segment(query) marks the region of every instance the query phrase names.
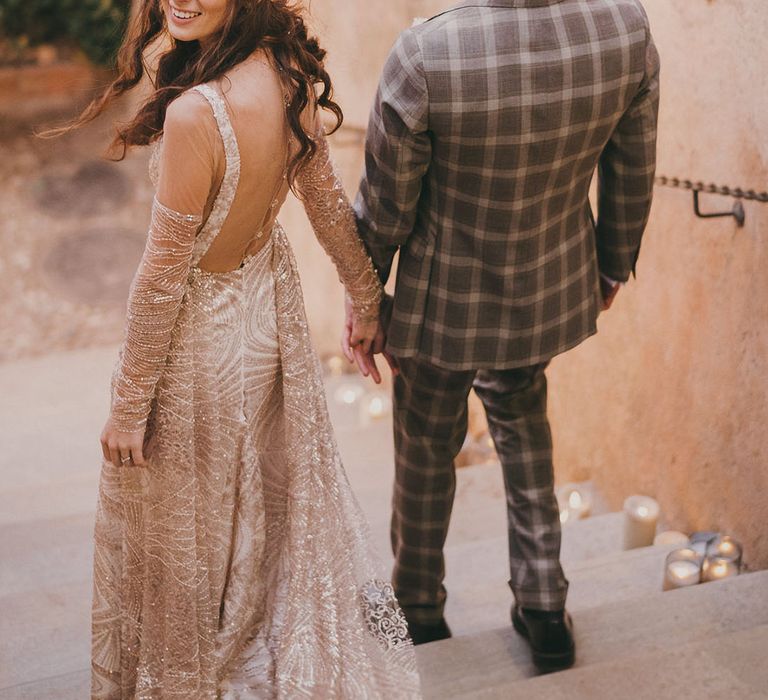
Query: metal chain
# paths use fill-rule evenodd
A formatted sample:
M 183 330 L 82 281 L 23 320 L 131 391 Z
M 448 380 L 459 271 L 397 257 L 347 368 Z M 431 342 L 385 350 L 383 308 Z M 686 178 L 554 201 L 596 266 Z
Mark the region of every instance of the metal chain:
M 726 186 L 720 186 L 713 184 L 706 184 L 702 182 L 696 182 L 663 176 L 656 177 L 656 183 L 661 186 L 689 190 L 695 192 L 700 192 L 724 195 L 746 200 L 768 203 L 768 192 L 761 192 L 759 193 L 754 190 L 745 190 L 741 188 L 733 188 Z

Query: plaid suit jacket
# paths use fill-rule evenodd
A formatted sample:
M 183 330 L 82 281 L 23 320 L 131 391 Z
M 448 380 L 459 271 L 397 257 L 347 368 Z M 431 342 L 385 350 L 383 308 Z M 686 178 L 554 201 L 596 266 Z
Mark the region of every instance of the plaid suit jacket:
M 369 123 L 364 175 L 355 207 L 360 232 L 384 281 L 389 277 L 394 255 L 399 250 L 397 284 L 387 348 L 398 357 L 416 356 L 448 369 L 507 368 L 537 364 L 573 347 L 595 332 L 600 306 L 598 272 L 624 282 L 634 270 L 651 203 L 655 166 L 659 60 L 640 0 L 476 0 L 465 3 L 401 34 L 386 63 Z M 596 167 L 599 173 L 599 209 L 596 223 L 587 196 Z

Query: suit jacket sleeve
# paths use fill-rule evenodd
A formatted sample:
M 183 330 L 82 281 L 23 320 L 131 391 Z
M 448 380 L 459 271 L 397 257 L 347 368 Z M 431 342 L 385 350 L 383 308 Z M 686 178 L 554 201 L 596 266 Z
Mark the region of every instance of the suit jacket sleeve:
M 625 282 L 635 270 L 643 233 L 647 224 L 652 201 L 656 166 L 656 150 L 659 97 L 659 57 L 649 31 L 646 52 L 646 70 L 636 95 L 617 126 L 600 159 L 599 172 L 598 219 L 596 230 L 596 237 L 599 268 L 603 274 L 615 280 Z
M 423 179 L 431 159 L 431 142 L 428 132 L 429 111 L 427 87 L 418 37 L 413 30 L 408 30 L 401 35 L 387 59 L 370 117 L 366 144 L 365 169 L 355 207 L 358 230 L 369 251 L 382 282 L 387 283 L 394 255 L 401 246 L 405 245 L 415 226 Z

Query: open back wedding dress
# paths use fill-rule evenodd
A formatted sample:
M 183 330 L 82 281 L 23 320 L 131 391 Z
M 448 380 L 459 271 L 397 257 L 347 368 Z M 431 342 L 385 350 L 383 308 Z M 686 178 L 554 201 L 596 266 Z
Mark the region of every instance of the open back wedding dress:
M 366 524 L 345 477 L 327 413 L 320 368 L 310 340 L 295 262 L 287 238 L 275 217 L 288 191 L 286 174 L 288 130 L 284 111 L 268 108 L 283 98 L 280 77 L 266 61 L 252 60 L 233 69 L 227 79 L 188 90 L 171 105 L 153 169 L 158 187 L 146 252 L 131 291 L 126 339 L 113 381 L 112 419 L 122 431 L 147 427 L 148 468 L 103 466 L 95 534 L 92 698 L 115 700 L 249 700 L 257 698 L 384 699 L 419 697 L 418 675 L 404 617 L 369 545 Z M 318 125 L 317 152 L 296 178 L 311 221 L 360 313 L 378 303 L 377 279 L 355 231 L 353 215 L 331 163 L 324 134 Z

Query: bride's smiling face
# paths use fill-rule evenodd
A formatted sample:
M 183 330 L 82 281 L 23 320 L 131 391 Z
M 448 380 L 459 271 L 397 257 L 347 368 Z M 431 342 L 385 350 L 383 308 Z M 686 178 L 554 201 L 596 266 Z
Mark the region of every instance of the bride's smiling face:
M 178 41 L 204 41 L 218 31 L 224 23 L 230 0 L 161 0 L 169 32 Z

